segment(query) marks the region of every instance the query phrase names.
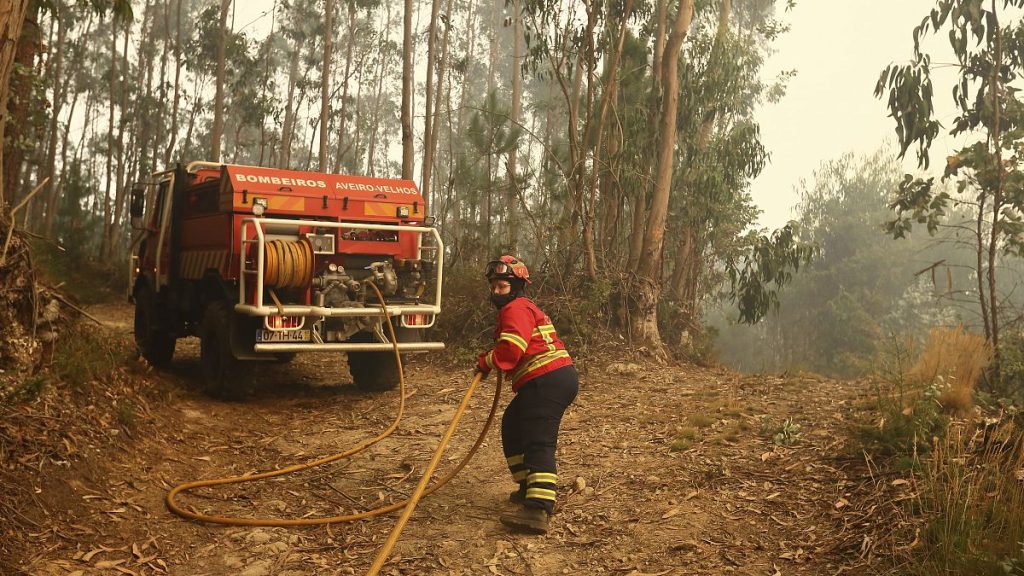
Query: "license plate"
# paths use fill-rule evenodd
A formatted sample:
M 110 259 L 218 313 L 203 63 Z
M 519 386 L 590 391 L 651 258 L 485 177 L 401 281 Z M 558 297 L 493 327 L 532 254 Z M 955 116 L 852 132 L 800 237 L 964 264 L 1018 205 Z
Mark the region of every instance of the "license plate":
M 259 329 L 256 334 L 256 342 L 307 342 L 311 341 L 311 330 L 274 331 Z

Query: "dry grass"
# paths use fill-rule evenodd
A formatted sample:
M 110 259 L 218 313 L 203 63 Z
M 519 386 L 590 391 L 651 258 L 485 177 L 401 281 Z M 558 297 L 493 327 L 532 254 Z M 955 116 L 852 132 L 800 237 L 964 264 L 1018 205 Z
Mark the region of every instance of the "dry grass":
M 701 441 L 702 437 L 697 428 L 690 426 L 678 428 L 677 433 L 670 446 L 670 450 L 674 452 L 686 451 L 693 447 L 694 443 Z
M 969 433 L 962 427 L 955 428 L 934 449 L 914 503 L 925 523 L 920 529 L 918 545 L 913 547 L 909 564 L 913 574 L 1024 574 L 1024 552 L 1021 544 L 1024 539 L 1024 442 L 1020 432 L 1010 423 Z
M 698 414 L 689 415 L 687 418 L 690 424 L 697 428 L 706 428 L 716 423 L 718 418 L 705 414 L 698 413 Z
M 908 380 L 913 384 L 924 386 L 935 384 L 943 384 L 944 388 L 939 398 L 940 403 L 948 411 L 963 415 L 972 408 L 974 391 L 979 378 L 990 360 L 991 352 L 983 337 L 976 334 L 965 332 L 961 326 L 954 329 L 935 329 L 931 332 L 928 340 L 917 361 L 908 374 Z

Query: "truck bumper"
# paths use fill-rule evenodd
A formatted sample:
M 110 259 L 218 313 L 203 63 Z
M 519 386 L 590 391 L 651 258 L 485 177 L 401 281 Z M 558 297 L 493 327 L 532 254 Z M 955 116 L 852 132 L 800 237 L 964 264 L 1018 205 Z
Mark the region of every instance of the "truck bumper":
M 394 350 L 394 345 L 390 343 L 257 343 L 254 348 L 254 352 L 265 352 L 269 353 L 276 352 L 300 352 L 317 351 L 324 352 L 328 351 L 389 352 Z M 399 352 L 421 352 L 441 350 L 446 346 L 441 342 L 424 342 L 420 343 L 397 343 Z

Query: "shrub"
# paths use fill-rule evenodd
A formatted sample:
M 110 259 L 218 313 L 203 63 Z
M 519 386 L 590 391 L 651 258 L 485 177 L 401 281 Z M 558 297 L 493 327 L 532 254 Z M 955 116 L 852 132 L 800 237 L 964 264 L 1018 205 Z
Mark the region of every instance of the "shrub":
M 978 381 L 991 356 L 990 349 L 981 335 L 964 332 L 962 326 L 951 330 L 939 328 L 932 330 L 921 354 L 907 376 L 912 385 L 924 388 L 938 384 L 943 389 L 939 401 L 944 409 L 962 415 L 966 414 L 973 406 L 974 391 Z
M 971 434 L 961 426 L 935 445 L 920 482 L 921 490 L 910 504 L 925 521 L 920 533 L 920 546 L 912 549 L 908 564 L 913 574 L 960 574 L 985 575 L 1024 574 L 1024 551 L 1021 544 L 1024 539 L 1024 445 L 1020 431 L 1011 422 Z
M 51 369 L 54 376 L 74 387 L 83 385 L 100 376 L 107 374 L 118 366 L 124 364 L 134 350 L 133 344 L 126 338 L 114 338 L 106 331 L 97 331 L 91 326 L 86 326 L 83 319 L 67 329 L 60 337 L 55 345 Z

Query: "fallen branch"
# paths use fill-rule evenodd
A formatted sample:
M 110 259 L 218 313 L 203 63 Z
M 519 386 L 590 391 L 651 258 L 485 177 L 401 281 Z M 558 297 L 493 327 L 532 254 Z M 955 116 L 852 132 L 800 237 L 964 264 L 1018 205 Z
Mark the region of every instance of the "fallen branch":
M 59 300 L 69 307 L 95 322 L 97 324 L 102 327 L 107 327 L 107 324 L 98 319 L 72 303 L 63 295 L 51 289 L 51 295 Z
M 50 179 L 48 175 L 17 205 L 9 212 L 10 222 L 6 237 L 0 257 L 0 266 L 4 265 L 6 261 L 6 257 L 15 227 L 16 218 L 15 217 L 16 212 L 22 208 L 31 198 L 43 188 Z

